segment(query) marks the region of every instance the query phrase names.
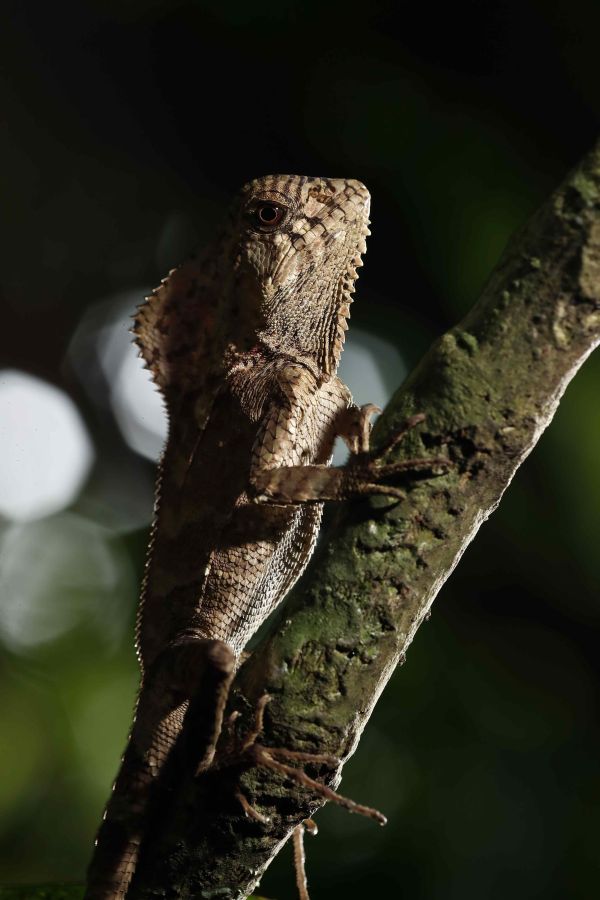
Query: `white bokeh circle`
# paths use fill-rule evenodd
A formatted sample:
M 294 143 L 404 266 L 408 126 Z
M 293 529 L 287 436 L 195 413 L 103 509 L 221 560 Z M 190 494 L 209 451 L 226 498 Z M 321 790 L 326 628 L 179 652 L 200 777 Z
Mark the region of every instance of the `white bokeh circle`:
M 159 457 L 166 438 L 168 424 L 166 410 L 160 394 L 140 356 L 131 334 L 131 311 L 140 295 L 127 295 L 126 314 L 100 330 L 98 337 L 97 350 L 101 367 L 110 387 L 110 404 L 122 435 L 129 447 L 144 457 L 156 461 Z
M 93 446 L 82 419 L 75 405 L 66 393 L 49 383 L 18 370 L 0 370 L 0 515 L 17 522 L 31 521 L 54 513 L 68 506 L 77 496 L 90 469 L 94 456 Z

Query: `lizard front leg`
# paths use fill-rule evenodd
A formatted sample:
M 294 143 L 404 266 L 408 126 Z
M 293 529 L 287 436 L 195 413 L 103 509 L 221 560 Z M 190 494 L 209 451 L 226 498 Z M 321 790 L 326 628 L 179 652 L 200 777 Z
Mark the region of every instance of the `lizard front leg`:
M 379 452 L 371 453 L 369 445 L 370 417 L 380 409 L 371 403 L 359 408 L 351 406 L 339 415 L 336 429 L 337 435 L 343 439 L 351 451 L 351 456 L 346 466 L 334 467 L 316 464 L 298 465 L 265 465 L 264 453 L 262 459 L 263 465 L 255 467 L 251 475 L 251 483 L 255 501 L 280 504 L 291 504 L 345 500 L 373 494 L 381 494 L 401 499 L 405 497 L 404 491 L 394 485 L 385 483 L 385 479 L 407 472 L 447 467 L 448 460 L 440 457 L 428 458 L 416 458 L 390 463 L 384 462 L 386 456 L 406 435 L 409 431 L 425 420 L 421 414 L 411 417 L 405 424 Z M 283 425 L 275 426 L 275 431 L 283 431 Z

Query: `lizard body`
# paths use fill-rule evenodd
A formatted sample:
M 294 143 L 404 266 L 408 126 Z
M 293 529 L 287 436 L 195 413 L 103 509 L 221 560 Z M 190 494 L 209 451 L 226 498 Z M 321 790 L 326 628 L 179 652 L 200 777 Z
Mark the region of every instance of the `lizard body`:
M 182 729 L 189 701 L 201 691 L 207 698 L 208 729 L 202 766 L 210 765 L 229 684 L 239 655 L 250 637 L 291 588 L 307 564 L 315 544 L 324 502 L 374 491 L 393 493 L 395 489 L 373 483 L 358 467 L 329 468 L 334 442 L 341 435 L 353 450 L 364 450 L 369 416 L 374 408 L 358 409 L 336 373 L 344 339 L 351 295 L 368 232 L 369 193 L 359 181 L 270 175 L 245 185 L 218 239 L 200 255 L 174 270 L 137 312 L 135 338 L 167 405 L 169 435 L 159 472 L 155 516 L 137 623 L 137 648 L 142 674 L 136 715 L 126 752 L 101 826 L 88 876 L 87 900 L 123 900 L 135 868 L 153 788 Z

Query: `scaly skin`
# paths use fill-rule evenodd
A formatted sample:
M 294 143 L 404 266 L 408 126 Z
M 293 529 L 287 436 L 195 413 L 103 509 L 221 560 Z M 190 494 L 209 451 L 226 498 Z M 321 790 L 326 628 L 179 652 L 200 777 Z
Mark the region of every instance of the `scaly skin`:
M 359 181 L 270 175 L 245 185 L 219 238 L 200 255 L 174 270 L 139 310 L 134 331 L 143 356 L 165 400 L 169 418 L 169 436 L 159 473 L 155 517 L 137 624 L 137 646 L 142 675 L 134 726 L 99 834 L 88 877 L 87 900 L 122 900 L 128 891 L 161 771 L 181 732 L 190 698 L 203 697 L 207 730 L 198 749 L 198 768 L 210 766 L 229 686 L 239 655 L 253 633 L 285 596 L 309 562 L 315 543 L 324 500 L 338 500 L 374 491 L 398 494 L 395 488 L 378 483 L 378 475 L 367 456 L 370 408 L 358 409 L 336 375 L 356 275 L 368 232 L 369 193 Z M 345 468 L 329 469 L 334 441 L 339 434 L 357 454 Z

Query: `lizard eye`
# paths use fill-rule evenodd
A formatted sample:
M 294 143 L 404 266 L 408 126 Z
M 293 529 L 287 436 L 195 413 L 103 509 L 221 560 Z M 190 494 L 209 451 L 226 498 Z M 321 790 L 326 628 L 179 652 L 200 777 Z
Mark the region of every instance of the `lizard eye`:
M 279 204 L 272 202 L 262 202 L 255 207 L 250 214 L 250 218 L 252 225 L 262 231 L 268 231 L 272 230 L 283 221 L 287 211 L 285 207 Z

